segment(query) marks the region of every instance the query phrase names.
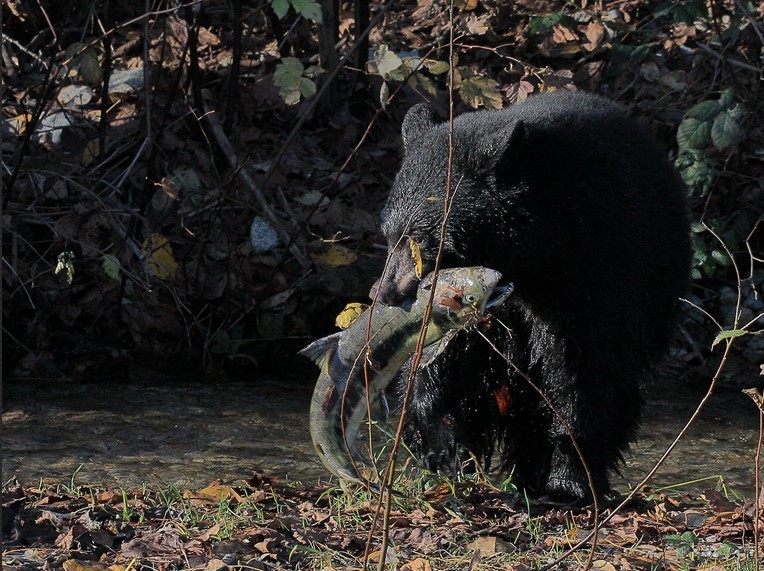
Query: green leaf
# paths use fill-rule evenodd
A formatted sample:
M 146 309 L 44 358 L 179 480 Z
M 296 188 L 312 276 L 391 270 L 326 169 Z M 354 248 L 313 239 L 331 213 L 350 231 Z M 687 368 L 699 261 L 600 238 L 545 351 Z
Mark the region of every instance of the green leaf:
M 286 57 L 281 59 L 280 63 L 277 67 L 274 73 L 274 83 L 277 85 L 288 85 L 296 82 L 296 80 L 304 73 L 304 67 L 302 63 L 298 58 L 290 57 Z
M 703 161 L 698 161 L 690 164 L 681 169 L 680 173 L 685 183 L 693 193 L 700 193 L 704 196 L 708 191 L 718 175 L 718 171 L 713 165 Z
M 322 206 L 329 204 L 330 200 L 326 197 L 321 192 L 316 190 L 307 191 L 300 195 L 295 200 L 301 204 L 308 206 L 313 206 L 320 203 Z
M 298 81 L 299 90 L 300 94 L 305 98 L 311 97 L 316 94 L 317 89 L 315 83 L 309 79 L 302 77 Z
M 399 68 L 404 62 L 393 52 L 389 51 L 387 45 L 381 44 L 374 54 L 374 58 L 379 75 L 386 79 L 390 79 L 390 73 Z
M 180 167 L 170 171 L 168 178 L 173 189 L 177 191 L 182 191 L 188 194 L 196 193 L 202 190 L 202 184 L 196 171 L 192 168 Z
M 529 30 L 531 35 L 539 35 L 544 34 L 550 30 L 558 23 L 572 29 L 576 29 L 576 23 L 574 19 L 561 12 L 539 17 L 531 17 Z
M 711 258 L 719 265 L 724 267 L 728 267 L 732 265 L 732 262 L 729 256 L 724 250 L 715 249 L 711 251 Z
M 660 5 L 652 12 L 655 17 L 670 15 L 675 22 L 681 22 L 692 25 L 696 20 L 708 18 L 708 12 L 705 4 L 705 0 L 670 0 Z
M 667 15 L 671 12 L 675 4 L 675 0 L 669 0 L 664 2 L 658 6 L 653 10 L 653 17 L 659 17 Z
M 502 98 L 495 80 L 488 78 L 479 76 L 475 76 L 464 79 L 459 86 L 459 94 L 463 101 L 472 107 L 476 108 L 482 105 L 490 109 L 501 109 L 502 105 Z
M 693 221 L 690 226 L 692 234 L 693 233 L 703 233 L 707 230 L 706 229 L 701 222 L 695 221 Z
M 415 88 L 419 86 L 431 95 L 435 96 L 437 92 L 437 88 L 434 82 L 429 78 L 423 74 L 418 72 L 411 75 L 409 79 L 409 85 Z
M 317 23 L 321 23 L 321 7 L 319 3 L 313 0 L 290 0 L 290 1 L 296 12 L 304 17 Z
M 435 75 L 439 75 L 445 73 L 449 70 L 449 66 L 447 62 L 436 60 L 428 60 L 425 62 L 425 66 L 429 72 Z
M 300 93 L 299 89 L 281 88 L 279 92 L 282 98 L 287 105 L 297 105 L 300 101 Z
M 637 63 L 641 63 L 645 61 L 650 55 L 655 44 L 647 43 L 637 46 L 634 48 L 629 57 L 630 61 Z
M 303 76 L 305 70 L 300 60 L 292 57 L 287 57 L 282 59 L 274 72 L 273 80 L 274 84 L 279 88 L 279 93 L 287 105 L 293 105 L 299 103 L 301 97 L 309 97 L 315 94 L 316 90 L 315 82 Z
M 704 149 L 711 141 L 711 122 L 692 118 L 685 118 L 680 125 L 677 134 L 677 141 L 680 149 Z
M 96 52 L 93 48 L 88 48 L 78 59 L 79 73 L 86 83 L 92 86 L 97 86 L 101 84 L 103 80 L 103 71 Z
M 119 281 L 120 277 L 120 265 L 117 257 L 113 255 L 108 254 L 103 257 L 103 270 L 106 275 L 115 280 Z
M 737 121 L 735 120 L 734 115 L 730 110 L 726 110 L 718 115 L 713 122 L 711 130 L 711 139 L 715 147 L 719 150 L 723 150 L 735 143 L 741 138 L 742 131 Z
M 282 19 L 287 14 L 289 7 L 289 2 L 286 0 L 271 0 L 271 7 L 276 15 L 278 19 Z
M 655 45 L 652 43 L 646 43 L 636 46 L 632 46 L 620 44 L 615 44 L 611 46 L 607 53 L 607 62 L 614 64 L 620 64 L 628 62 L 641 63 L 646 60 L 651 53 Z
M 695 105 L 686 112 L 683 119 L 693 118 L 702 121 L 707 121 L 715 117 L 721 110 L 719 102 L 712 100 L 703 101 Z
M 720 342 L 727 339 L 735 338 L 743 336 L 748 334 L 748 332 L 744 330 L 736 329 L 722 331 L 718 334 L 712 343 L 712 348 L 716 346 Z
M 731 87 L 724 90 L 720 96 L 719 105 L 723 108 L 730 108 L 734 102 L 735 98 L 735 89 Z

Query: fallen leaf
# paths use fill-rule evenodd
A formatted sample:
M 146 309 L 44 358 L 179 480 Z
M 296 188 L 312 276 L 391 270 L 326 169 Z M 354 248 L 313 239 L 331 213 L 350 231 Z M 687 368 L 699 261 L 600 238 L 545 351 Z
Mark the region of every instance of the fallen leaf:
M 174 277 L 178 269 L 178 265 L 174 257 L 172 248 L 167 238 L 160 234 L 153 234 L 145 240 L 142 246 L 142 253 L 147 259 L 149 265 L 154 274 L 160 279 L 166 280 Z
M 473 542 L 469 544 L 468 548 L 479 550 L 483 556 L 490 556 L 499 553 L 512 553 L 517 550 L 514 545 L 498 537 L 492 536 L 481 536 L 476 538 Z
M 401 567 L 401 571 L 431 571 L 432 569 L 430 563 L 426 559 L 420 558 L 416 558 L 411 561 L 405 564 Z
M 601 22 L 594 20 L 587 25 L 584 30 L 587 40 L 583 45 L 584 49 L 591 52 L 599 47 L 605 37 L 605 27 Z
M 600 571 L 616 571 L 616 568 L 610 563 L 604 560 L 596 560 L 592 562 L 591 570 Z
M 194 503 L 202 504 L 212 502 L 219 503 L 223 501 L 228 501 L 232 503 L 243 503 L 245 499 L 231 487 L 226 485 L 211 485 L 196 492 L 192 492 L 187 489 L 184 493 L 184 497 L 191 500 Z
M 320 265 L 330 268 L 335 268 L 345 266 L 355 262 L 358 258 L 357 254 L 348 248 L 337 244 L 333 244 L 324 252 L 311 253 L 310 255 L 314 262 Z
M 2 137 L 11 137 L 24 135 L 28 126 L 32 119 L 32 114 L 22 114 L 2 121 Z
M 64 562 L 63 567 L 64 571 L 101 571 L 109 568 L 107 565 L 99 562 L 80 561 L 72 559 Z
M 335 320 L 335 325 L 341 329 L 347 329 L 368 307 L 368 305 L 355 302 L 346 305 L 342 311 L 337 316 Z

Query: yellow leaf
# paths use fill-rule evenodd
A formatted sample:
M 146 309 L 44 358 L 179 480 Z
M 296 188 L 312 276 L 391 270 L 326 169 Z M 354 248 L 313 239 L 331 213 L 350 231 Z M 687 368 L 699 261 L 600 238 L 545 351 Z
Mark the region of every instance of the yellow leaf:
M 423 264 L 420 247 L 414 240 L 409 240 L 409 245 L 411 252 L 411 256 L 415 264 L 415 271 L 417 278 L 421 279 L 423 271 Z
M 32 114 L 22 114 L 2 121 L 2 133 L 4 137 L 12 137 L 24 135 L 28 126 L 32 120 Z
M 64 561 L 62 566 L 65 571 L 103 571 L 108 568 L 105 564 L 98 562 L 90 562 L 71 559 L 71 560 Z
M 332 244 L 326 252 L 311 253 L 311 257 L 315 263 L 333 268 L 349 265 L 357 260 L 357 255 L 351 250 L 343 246 L 336 244 Z
M 369 306 L 355 302 L 347 304 L 343 310 L 337 316 L 335 320 L 336 325 L 343 330 L 348 328 L 365 310 Z
M 465 11 L 472 11 L 476 9 L 478 4 L 478 0 L 458 0 L 453 4 L 458 10 Z
M 156 276 L 161 279 L 171 279 L 175 276 L 178 266 L 173 254 L 172 248 L 167 238 L 160 234 L 153 234 L 142 244 L 142 250 L 143 254 L 146 258 L 151 269 Z

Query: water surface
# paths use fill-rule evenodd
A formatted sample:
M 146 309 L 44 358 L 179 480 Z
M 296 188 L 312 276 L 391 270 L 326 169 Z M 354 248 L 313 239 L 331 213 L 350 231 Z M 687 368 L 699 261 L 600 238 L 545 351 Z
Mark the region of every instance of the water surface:
M 2 480 L 16 474 L 24 485 L 34 485 L 41 479 L 53 482 L 68 482 L 77 471 L 77 482 L 129 487 L 145 483 L 170 483 L 199 488 L 218 478 L 226 482 L 249 477 L 255 472 L 284 479 L 314 482 L 328 477 L 312 449 L 308 425 L 309 400 L 316 378 L 315 369 L 308 367 L 283 380 L 275 377 L 222 382 L 175 380 L 124 383 L 100 381 L 6 381 L 3 386 Z M 748 497 L 753 496 L 753 465 L 758 429 L 758 415 L 752 402 L 741 393 L 715 393 L 700 418 L 653 480 L 653 486 L 671 485 L 706 477 L 723 477 L 725 482 Z M 614 486 L 622 491 L 638 481 L 658 459 L 692 413 L 703 395 L 671 380 L 651 385 L 640 438 L 627 458 L 622 478 L 615 477 Z M 694 489 L 705 487 L 709 483 L 694 485 Z

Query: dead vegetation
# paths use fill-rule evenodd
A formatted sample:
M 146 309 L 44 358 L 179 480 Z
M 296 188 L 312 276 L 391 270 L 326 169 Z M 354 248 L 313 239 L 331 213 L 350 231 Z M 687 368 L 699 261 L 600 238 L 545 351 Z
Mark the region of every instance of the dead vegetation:
M 327 332 L 344 302 L 362 300 L 381 265 L 376 220 L 398 162 L 398 129 L 403 111 L 420 98 L 445 101 L 447 6 L 436 2 L 373 5 L 369 38 L 373 53 L 366 69 L 349 66 L 355 59 L 352 5 L 339 5 L 336 60 L 347 65 L 332 72 L 318 57 L 320 43 L 312 3 L 190 3 L 179 7 L 158 1 L 142 8 L 76 1 L 72 6 L 18 0 L 4 4 L 3 195 L 3 302 L 5 371 L 24 376 L 111 374 L 128 362 L 172 358 L 173 366 L 267 365 L 273 348 L 294 349 L 310 337 Z M 633 109 L 680 158 L 693 192 L 696 217 L 709 222 L 738 252 L 762 212 L 761 3 L 685 1 L 676 5 L 636 1 L 579 5 L 531 1 L 511 4 L 488 1 L 457 3 L 455 86 L 460 107 L 505 105 L 546 89 L 575 88 L 600 91 Z M 696 237 L 699 302 L 712 305 L 729 270 L 713 239 L 700 228 Z M 722 101 L 725 105 L 703 119 L 677 147 L 675 135 L 686 111 L 700 102 Z M 760 230 L 750 240 L 755 252 L 760 250 Z M 724 137 L 709 138 L 721 124 Z

